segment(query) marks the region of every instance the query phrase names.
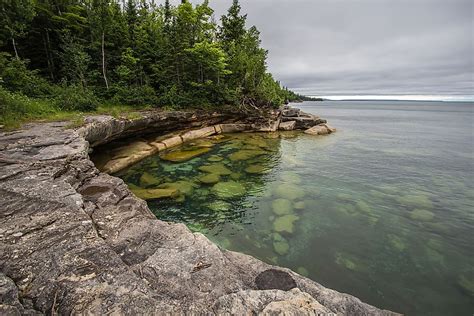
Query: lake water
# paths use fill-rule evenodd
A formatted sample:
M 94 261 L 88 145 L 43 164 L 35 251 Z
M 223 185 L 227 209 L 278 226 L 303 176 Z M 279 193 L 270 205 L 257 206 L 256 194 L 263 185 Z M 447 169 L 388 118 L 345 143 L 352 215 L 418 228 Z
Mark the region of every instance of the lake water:
M 307 102 L 296 105 L 304 111 L 320 115 L 338 129 L 337 133 L 326 136 L 313 136 L 291 132 L 276 134 L 240 134 L 198 141 L 173 150 L 169 155 L 151 157 L 118 174 L 133 188 L 178 188 L 183 193 L 171 199 L 148 201 L 149 206 L 159 219 L 186 223 L 192 230 L 201 232 L 223 247 L 252 255 L 266 262 L 288 267 L 330 288 L 352 294 L 375 306 L 412 315 L 472 315 L 474 311 L 474 240 L 473 103 L 347 101 L 343 102 Z M 170 162 L 191 151 L 202 153 L 198 157 L 182 162 Z

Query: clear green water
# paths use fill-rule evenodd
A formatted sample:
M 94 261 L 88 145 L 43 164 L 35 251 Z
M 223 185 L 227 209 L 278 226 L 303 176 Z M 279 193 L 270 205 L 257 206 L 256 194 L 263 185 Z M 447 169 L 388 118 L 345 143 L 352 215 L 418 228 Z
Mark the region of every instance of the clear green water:
M 321 137 L 308 136 L 301 133 L 228 135 L 224 138 L 185 145 L 173 151 L 210 147 L 210 151 L 196 158 L 180 163 L 165 162 L 157 154 L 118 174 L 132 187 L 178 187 L 187 194 L 173 199 L 148 201 L 149 205 L 158 218 L 168 221 L 185 222 L 192 230 L 201 232 L 225 248 L 250 254 L 269 263 L 288 267 L 328 287 L 354 295 L 376 306 L 412 315 L 471 315 L 474 311 L 474 239 L 473 104 L 424 102 L 307 102 L 300 106 L 303 110 L 324 116 L 339 132 Z M 211 164 L 223 174 L 216 185 L 200 183 L 199 177 L 208 174 L 198 168 Z M 154 178 L 156 183 L 150 184 L 150 175 Z

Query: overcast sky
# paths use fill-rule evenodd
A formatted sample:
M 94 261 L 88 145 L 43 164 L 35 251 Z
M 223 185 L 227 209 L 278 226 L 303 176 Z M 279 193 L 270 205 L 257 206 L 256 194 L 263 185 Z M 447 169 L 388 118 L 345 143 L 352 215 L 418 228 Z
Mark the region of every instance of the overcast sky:
M 359 94 L 434 94 L 473 95 L 474 50 L 473 45 L 474 30 L 473 21 L 473 0 L 241 0 L 242 11 L 248 14 L 248 26 L 256 25 L 260 31 L 264 47 L 269 50 L 268 69 L 284 84 L 298 92 L 308 95 Z M 216 19 L 226 12 L 233 0 L 210 0 L 210 6 L 215 9 Z

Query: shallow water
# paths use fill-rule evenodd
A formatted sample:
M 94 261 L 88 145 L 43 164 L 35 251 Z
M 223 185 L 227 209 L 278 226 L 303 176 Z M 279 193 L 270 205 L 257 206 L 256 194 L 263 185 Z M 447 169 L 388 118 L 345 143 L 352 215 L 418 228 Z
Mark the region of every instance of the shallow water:
M 179 163 L 166 161 L 155 155 L 118 174 L 134 189 L 163 187 L 180 189 L 184 193 L 171 199 L 147 201 L 159 219 L 186 223 L 192 230 L 201 232 L 223 247 L 250 254 L 272 264 L 286 266 L 328 287 L 354 295 L 371 304 L 411 315 L 471 315 L 474 311 L 474 243 L 473 104 L 432 102 L 378 102 L 308 102 L 297 105 L 305 111 L 322 115 L 339 131 L 329 136 L 309 136 L 299 133 L 229 135 L 224 138 L 199 141 L 174 149 L 174 158 L 183 150 L 209 151 L 193 159 Z M 216 181 L 220 177 L 218 184 L 203 184 Z

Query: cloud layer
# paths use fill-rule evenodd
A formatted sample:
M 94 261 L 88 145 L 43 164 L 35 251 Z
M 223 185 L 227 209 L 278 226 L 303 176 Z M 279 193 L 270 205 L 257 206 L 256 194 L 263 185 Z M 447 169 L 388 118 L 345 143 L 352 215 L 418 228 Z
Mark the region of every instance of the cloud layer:
M 282 83 L 299 92 L 309 95 L 348 94 L 441 94 L 466 95 L 473 94 L 474 51 L 473 2 L 468 0 L 241 0 L 242 11 L 248 14 L 248 24 L 257 26 L 260 31 L 264 47 L 269 50 L 268 68 Z M 230 7 L 232 0 L 210 0 L 210 4 L 215 10 L 216 20 Z

